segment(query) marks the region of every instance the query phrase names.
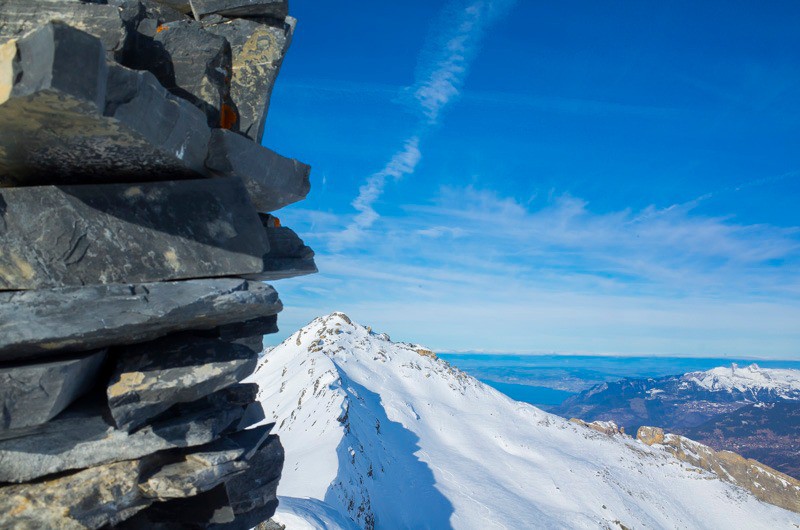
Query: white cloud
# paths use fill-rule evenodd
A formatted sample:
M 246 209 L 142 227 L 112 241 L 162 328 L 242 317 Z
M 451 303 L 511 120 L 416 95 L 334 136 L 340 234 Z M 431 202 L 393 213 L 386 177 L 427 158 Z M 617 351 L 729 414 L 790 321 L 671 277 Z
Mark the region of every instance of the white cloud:
M 468 188 L 445 188 L 429 204 L 404 205 L 400 215 L 378 218 L 369 239 L 369 253 L 332 254 L 327 235 L 317 232 L 307 242 L 318 251 L 320 274 L 280 288 L 287 305 L 287 330 L 321 313 L 340 309 L 393 335 L 441 349 L 540 352 L 768 356 L 796 356 L 800 343 L 800 275 L 800 229 L 738 223 L 734 219 L 704 216 L 685 206 L 595 213 L 588 202 L 568 195 L 529 205 L 491 191 Z M 289 224 L 301 227 L 319 219 L 301 211 Z

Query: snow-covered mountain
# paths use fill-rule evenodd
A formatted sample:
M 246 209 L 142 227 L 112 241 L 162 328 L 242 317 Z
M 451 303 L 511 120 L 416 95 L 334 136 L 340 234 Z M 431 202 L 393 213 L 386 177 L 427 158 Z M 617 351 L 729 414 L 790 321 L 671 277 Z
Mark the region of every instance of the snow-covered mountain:
M 657 446 L 649 447 L 628 437 L 604 435 L 511 399 L 447 364 L 420 346 L 391 342 L 386 334 L 376 334 L 340 313 L 317 319 L 265 354 L 252 380 L 262 385 L 261 399 L 268 421 L 275 421 L 287 454 L 279 491 L 281 502 L 276 519 L 290 528 L 544 528 L 800 528 L 800 515 L 761 502 L 745 491 L 680 462 Z
M 588 421 L 613 421 L 633 434 L 642 425 L 659 426 L 673 433 L 685 435 L 719 450 L 733 450 L 746 457 L 753 458 L 792 476 L 800 478 L 800 449 L 797 442 L 800 431 L 800 370 L 762 368 L 754 364 L 743 367 L 733 364 L 727 367 L 657 378 L 628 378 L 600 384 L 571 397 L 549 411 L 567 418 L 576 417 Z
M 800 400 L 800 370 L 786 369 L 766 369 L 754 364 L 744 367 L 738 367 L 735 363 L 728 367 L 718 367 L 707 371 L 693 372 L 682 375 L 680 379 L 684 386 L 688 388 L 694 387 L 715 392 L 725 392 L 738 395 L 741 399 L 754 401 L 769 402 L 784 400 Z

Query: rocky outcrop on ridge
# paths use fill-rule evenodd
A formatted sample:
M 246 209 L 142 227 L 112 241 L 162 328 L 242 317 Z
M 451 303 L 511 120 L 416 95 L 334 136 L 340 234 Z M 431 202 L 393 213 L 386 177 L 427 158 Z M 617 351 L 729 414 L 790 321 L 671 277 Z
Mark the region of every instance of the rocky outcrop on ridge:
M 642 426 L 637 433 L 637 439 L 646 445 L 662 447 L 679 460 L 715 474 L 722 480 L 732 483 L 749 491 L 760 500 L 796 512 L 800 513 L 800 481 L 771 468 L 755 460 L 745 458 L 736 453 L 728 451 L 717 451 L 707 446 L 679 435 L 665 433 L 661 428 Z
M 264 334 L 277 332 L 277 315 L 283 307 L 275 289 L 261 282 L 317 272 L 313 253 L 290 228 L 283 227 L 272 212 L 307 196 L 310 167 L 260 146 L 270 93 L 295 27 L 285 0 L 0 0 L 0 413 L 0 528 L 251 528 L 271 518 L 277 505 L 276 491 L 285 458 L 281 442 L 264 419 L 255 384 L 240 382 L 254 371 Z

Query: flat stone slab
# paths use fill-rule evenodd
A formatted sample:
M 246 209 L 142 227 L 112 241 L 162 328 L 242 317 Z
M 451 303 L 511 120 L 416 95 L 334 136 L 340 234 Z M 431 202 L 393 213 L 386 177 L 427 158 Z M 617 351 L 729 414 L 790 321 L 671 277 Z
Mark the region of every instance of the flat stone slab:
M 205 528 L 209 525 L 234 522 L 234 514 L 229 505 L 227 494 L 224 484 L 220 484 L 216 487 L 194 496 L 183 499 L 175 499 L 155 503 L 135 516 L 120 527 L 120 530 L 144 530 L 157 529 L 161 530 L 178 529 L 187 527 L 194 528 L 193 524 L 200 528 Z
M 282 305 L 274 289 L 266 284 L 239 279 L 222 278 L 214 279 L 138 284 L 118 284 L 19 292 L 0 292 L 0 361 L 53 355 L 58 352 L 95 349 L 117 344 L 129 344 L 151 340 L 175 331 L 188 330 L 206 330 L 229 324 L 239 327 L 239 322 L 271 317 L 281 311 Z
M 259 214 L 270 244 L 270 252 L 265 256 L 263 272 L 253 275 L 245 275 L 249 279 L 254 280 L 269 281 L 311 274 L 318 272 L 314 259 L 315 254 L 313 250 L 305 244 L 294 231 L 287 227 L 281 226 L 276 217 L 269 215 Z
M 5 434 L 18 436 L 0 440 L 0 482 L 25 482 L 50 474 L 102 465 L 118 461 L 135 459 L 164 450 L 202 445 L 214 441 L 225 431 L 236 426 L 248 406 L 241 403 L 225 389 L 196 402 L 184 405 L 168 417 L 160 418 L 132 433 L 118 429 L 102 415 L 106 404 L 96 399 L 77 404 L 55 419 L 34 430 L 11 431 Z
M 73 184 L 165 180 L 206 176 L 204 164 L 210 134 L 204 113 L 189 102 L 168 93 L 149 72 L 139 72 L 116 65 L 107 66 L 103 45 L 99 39 L 62 23 L 49 23 L 20 39 L 0 45 L 0 187 L 52 184 Z M 68 5 L 81 6 L 76 1 Z
M 178 11 L 182 13 L 191 13 L 191 8 L 189 0 L 152 0 L 153 2 L 164 5 L 170 8 Z
M 191 497 L 210 490 L 223 483 L 226 479 L 247 469 L 247 462 L 240 458 L 243 452 L 241 448 L 234 446 L 220 447 L 215 450 L 195 451 L 186 455 L 183 461 L 164 466 L 156 473 L 144 480 L 140 486 L 145 497 L 157 500 L 167 500 Z
M 119 59 L 124 51 L 129 38 L 120 9 L 116 6 L 96 3 L 83 3 L 75 1 L 31 0 L 0 0 L 0 11 L 3 15 L 0 21 L 0 41 L 19 38 L 31 31 L 53 20 L 58 20 L 98 37 L 109 54 L 109 59 Z
M 151 39 L 140 39 L 137 43 L 135 53 L 131 54 L 126 66 L 152 72 L 161 84 L 174 95 L 189 101 L 204 112 L 209 127 L 231 127 L 235 121 L 236 111 L 230 96 L 230 87 L 232 71 L 231 47 L 226 38 L 204 30 L 201 24 L 192 20 L 184 19 L 159 25 Z
M 264 335 L 270 334 L 278 332 L 277 321 L 277 315 L 273 315 L 218 327 L 211 330 L 200 333 L 194 332 L 195 335 L 200 334 L 205 337 L 218 338 L 227 342 L 233 342 L 244 345 L 259 354 L 263 351 L 263 339 Z
M 210 528 L 249 529 L 272 516 L 277 506 L 277 489 L 284 463 L 284 451 L 278 436 L 269 435 L 248 461 L 248 469 L 242 473 L 229 479 L 225 484 L 231 506 L 236 516 L 235 521 Z
M 261 145 L 271 94 L 284 57 L 290 45 L 294 29 L 295 19 L 288 17 L 279 20 L 221 19 L 211 22 L 212 16 L 202 21 L 204 26 L 208 32 L 225 37 L 230 44 L 232 56 L 232 76 L 230 86 L 231 99 L 235 102 L 238 118 L 233 128 Z
M 245 346 L 213 339 L 199 338 L 189 341 L 185 335 L 122 348 L 116 353 L 119 357 L 107 389 L 108 404 L 115 423 L 118 428 L 130 431 L 143 424 L 153 417 L 179 403 L 191 402 L 236 383 L 251 373 L 255 368 L 258 355 Z
M 164 466 L 144 480 L 141 487 L 146 497 L 161 500 L 184 498 L 208 491 L 249 468 L 248 462 L 257 453 L 269 436 L 269 432 L 274 423 L 245 431 L 237 432 L 214 442 L 185 453 L 181 460 Z
M 216 14 L 233 17 L 244 17 L 265 16 L 274 17 L 282 19 L 288 15 L 288 0 L 189 0 L 193 14 L 199 20 L 203 15 Z
M 36 364 L 0 366 L 0 431 L 33 426 L 46 422 L 54 417 L 92 387 L 105 357 L 106 351 L 101 351 L 71 358 L 44 362 Z M 0 481 L 4 480 L 0 472 Z
M 0 290 L 18 290 L 96 284 L 138 282 L 227 276 L 260 272 L 263 268 L 263 258 L 269 249 L 266 235 L 239 179 L 203 179 L 188 181 L 168 181 L 133 185 L 115 184 L 91 186 L 49 186 L 0 189 L 0 240 L 4 241 L 0 255 Z
M 242 178 L 253 205 L 259 212 L 270 212 L 304 199 L 310 190 L 310 167 L 296 160 L 284 157 L 236 133 L 226 130 L 217 129 L 212 132 L 206 167 L 216 175 L 224 177 L 237 176 Z
M 129 460 L 91 468 L 72 474 L 41 482 L 0 487 L 0 528 L 39 529 L 51 528 L 68 529 L 98 528 L 124 520 L 150 505 L 152 501 L 143 497 L 138 484 L 145 464 L 140 460 Z

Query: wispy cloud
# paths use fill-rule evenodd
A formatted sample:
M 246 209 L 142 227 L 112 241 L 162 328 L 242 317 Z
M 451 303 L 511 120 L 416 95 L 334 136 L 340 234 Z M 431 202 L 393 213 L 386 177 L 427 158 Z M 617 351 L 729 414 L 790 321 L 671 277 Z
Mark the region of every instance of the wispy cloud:
M 383 193 L 389 178 L 396 180 L 406 175 L 413 173 L 422 156 L 421 142 L 430 129 L 435 126 L 443 110 L 459 93 L 469 69 L 470 64 L 477 52 L 486 29 L 491 23 L 512 7 L 514 0 L 474 0 L 470 2 L 455 2 L 450 4 L 441 18 L 448 25 L 429 40 L 428 49 L 421 54 L 418 83 L 408 89 L 414 94 L 414 99 L 422 117 L 415 134 L 406 139 L 384 168 L 366 179 L 352 205 L 358 213 L 344 231 L 334 236 L 332 241 L 335 248 L 341 249 L 357 242 L 380 216 L 373 206 Z
M 421 157 L 419 146 L 420 140 L 418 136 L 413 136 L 405 142 L 403 149 L 397 152 L 382 170 L 370 176 L 359 189 L 359 194 L 352 204 L 358 213 L 344 230 L 335 235 L 331 242 L 335 248 L 340 249 L 361 239 L 363 232 L 374 224 L 379 217 L 373 206 L 375 202 L 383 193 L 387 179 L 399 179 L 405 175 L 413 173 Z
M 342 310 L 381 329 L 442 349 L 703 355 L 778 356 L 796 355 L 800 332 L 795 324 L 800 315 L 800 229 L 760 224 L 742 224 L 731 218 L 702 215 L 690 205 L 598 212 L 587 201 L 566 194 L 525 202 L 486 189 L 445 187 L 426 203 L 401 205 L 399 214 L 379 217 L 360 245 L 370 251 L 342 254 L 331 251 L 329 234 L 313 233 L 308 242 L 319 251 L 318 265 L 325 274 L 304 278 L 293 287 L 281 287 L 282 294 L 293 299 L 283 320 L 297 326 L 324 311 Z M 289 223 L 301 229 L 318 220 L 315 213 L 297 210 Z M 346 218 L 325 219 L 334 230 L 346 224 Z

